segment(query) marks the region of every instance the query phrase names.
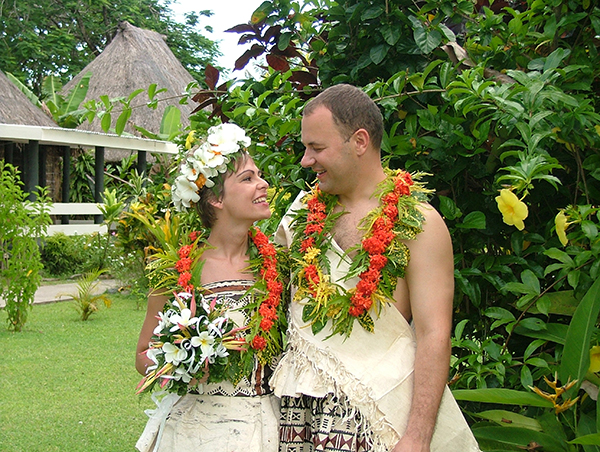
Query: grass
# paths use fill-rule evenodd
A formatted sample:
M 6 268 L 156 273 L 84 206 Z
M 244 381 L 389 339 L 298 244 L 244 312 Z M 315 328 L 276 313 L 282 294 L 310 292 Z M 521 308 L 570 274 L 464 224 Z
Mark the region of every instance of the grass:
M 116 294 L 111 296 L 113 303 L 109 310 L 103 307 L 86 322 L 80 320 L 72 301 L 66 301 L 34 306 L 23 331 L 19 333 L 9 332 L 6 328 L 7 313 L 0 309 L 0 346 L 4 354 L 0 366 L 0 450 L 15 452 L 134 452 L 134 446 L 146 423 L 145 409 L 154 407 L 148 396 L 135 396 L 135 387 L 141 378 L 134 369 L 135 349 L 145 311 L 137 308 L 139 301 L 135 297 Z

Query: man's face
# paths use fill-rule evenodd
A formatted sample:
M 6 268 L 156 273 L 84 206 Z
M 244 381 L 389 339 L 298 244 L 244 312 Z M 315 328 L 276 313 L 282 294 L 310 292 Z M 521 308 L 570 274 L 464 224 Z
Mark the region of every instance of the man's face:
M 326 192 L 333 194 L 343 194 L 353 186 L 353 174 L 356 162 L 355 155 L 352 151 L 352 145 L 350 137 L 344 136 L 334 122 L 331 112 L 325 107 L 321 106 L 309 115 L 302 118 L 302 141 L 305 147 L 305 151 L 301 163 L 303 167 L 312 169 L 316 173 L 321 189 Z

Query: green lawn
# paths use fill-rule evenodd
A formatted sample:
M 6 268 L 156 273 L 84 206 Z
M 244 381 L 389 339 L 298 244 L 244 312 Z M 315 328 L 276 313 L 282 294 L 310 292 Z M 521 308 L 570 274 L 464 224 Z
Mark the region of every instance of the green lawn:
M 103 306 L 86 322 L 80 321 L 71 301 L 34 306 L 22 333 L 11 333 L 6 328 L 7 313 L 0 309 L 0 346 L 4 357 L 0 362 L 0 451 L 23 452 L 96 452 L 133 452 L 135 443 L 147 420 L 143 410 L 154 406 L 148 395 L 141 398 L 135 395 L 135 388 L 140 378 L 134 368 L 135 346 L 145 312 L 137 307 L 135 298 L 112 294 L 113 304 L 109 310 Z

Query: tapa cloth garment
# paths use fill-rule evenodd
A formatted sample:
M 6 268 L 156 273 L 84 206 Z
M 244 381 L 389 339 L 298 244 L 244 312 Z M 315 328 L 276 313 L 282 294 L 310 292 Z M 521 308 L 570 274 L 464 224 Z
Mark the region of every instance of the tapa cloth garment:
M 330 325 L 314 336 L 310 327 L 302 319 L 303 302 L 291 302 L 288 335 L 288 348 L 276 369 L 270 381 L 276 395 L 298 397 L 303 394 L 315 397 L 325 397 L 328 393 L 344 395 L 351 408 L 358 409 L 372 431 L 373 451 L 390 451 L 400 439 L 407 425 L 413 390 L 413 376 L 416 347 L 416 339 L 414 331 L 399 311 L 392 305 L 386 304 L 378 317 L 374 318 L 374 333 L 369 333 L 356 323 L 349 338 L 338 335 L 325 339 L 331 334 Z M 479 451 L 479 447 L 450 390 L 446 387 L 441 401 L 430 451 L 449 452 L 464 452 Z M 331 266 L 331 280 L 347 288 L 355 287 L 358 278 L 343 281 L 351 263 L 339 246 L 333 240 L 327 254 Z M 291 219 L 289 213 L 283 220 L 277 233 L 277 241 L 289 246 L 292 238 L 290 227 Z M 301 208 L 302 192 L 291 207 L 291 211 Z
M 164 396 L 160 401 L 153 394 L 153 399 L 157 405 L 156 410 L 148 410 L 149 419 L 143 433 L 136 444 L 136 448 L 142 452 L 231 452 L 235 451 L 254 452 L 276 452 L 278 447 L 279 413 L 279 399 L 272 394 L 267 382 L 271 370 L 269 366 L 262 366 L 256 360 L 253 373 L 235 385 L 228 381 L 201 385 L 200 394 L 189 393 L 182 397 L 172 393 Z M 253 281 L 221 281 L 205 285 L 205 299 L 210 303 L 215 297 L 218 303 L 226 306 L 231 320 L 238 326 L 245 325 L 248 320 L 243 310 L 238 310 L 249 302 L 249 298 L 243 296 Z
M 151 416 L 143 435 L 136 444 L 136 448 L 142 452 L 274 452 L 278 451 L 279 400 L 272 395 L 250 397 L 242 396 L 233 397 L 201 394 L 188 394 L 182 397 L 171 394 L 163 398 L 155 416 Z

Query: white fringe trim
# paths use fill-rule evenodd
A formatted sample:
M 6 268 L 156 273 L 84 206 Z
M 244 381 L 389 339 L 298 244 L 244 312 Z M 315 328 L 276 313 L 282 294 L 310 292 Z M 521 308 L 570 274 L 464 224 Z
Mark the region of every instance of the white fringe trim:
M 317 384 L 326 388 L 335 395 L 343 394 L 347 404 L 344 408 L 349 412 L 348 416 L 354 416 L 356 412 L 360 412 L 363 425 L 358 427 L 364 427 L 367 432 L 372 432 L 368 436 L 374 452 L 387 452 L 400 440 L 400 436 L 386 419 L 384 415 L 379 409 L 370 389 L 346 369 L 345 365 L 336 357 L 327 351 L 318 347 L 302 338 L 296 330 L 292 329 L 288 332 L 289 348 L 285 353 L 281 363 L 276 370 L 271 380 L 271 384 L 276 388 L 276 393 L 289 394 L 286 390 L 285 375 L 281 374 L 287 364 L 292 367 L 295 375 L 314 375 Z

